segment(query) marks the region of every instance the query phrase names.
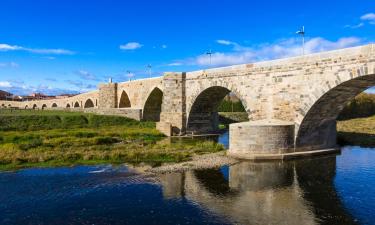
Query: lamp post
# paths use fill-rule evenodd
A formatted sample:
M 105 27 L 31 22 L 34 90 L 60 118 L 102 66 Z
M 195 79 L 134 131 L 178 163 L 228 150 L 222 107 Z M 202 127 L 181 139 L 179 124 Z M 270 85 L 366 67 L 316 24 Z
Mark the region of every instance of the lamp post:
M 211 49 L 205 54 L 208 55 L 209 55 L 210 63 L 210 68 L 212 65 L 212 54 L 213 54 Z
M 152 65 L 150 64 L 147 65 L 149 76 L 150 79 L 152 75 Z
M 296 32 L 299 36 L 300 34 L 302 38 L 302 55 L 306 54 L 305 53 L 305 28 L 303 25 L 300 30 Z
M 133 76 L 129 70 L 127 70 L 127 76 L 129 80 L 130 82 L 131 80 L 132 75 Z

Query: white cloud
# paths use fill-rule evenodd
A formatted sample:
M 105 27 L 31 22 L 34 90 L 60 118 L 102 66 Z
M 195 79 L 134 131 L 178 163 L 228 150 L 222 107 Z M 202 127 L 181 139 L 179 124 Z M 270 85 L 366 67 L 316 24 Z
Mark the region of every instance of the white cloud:
M 76 73 L 79 75 L 81 79 L 88 80 L 97 80 L 97 77 L 93 74 L 87 71 L 83 70 L 78 70 Z
M 364 14 L 366 15 L 361 16 L 361 20 L 366 21 L 367 21 L 371 24 L 375 25 L 375 13 L 367 13 L 369 14 Z
M 172 62 L 174 63 L 169 63 L 168 66 L 180 66 L 184 64 L 181 62 Z
M 4 44 L 0 44 L 0 51 L 11 51 L 18 50 L 22 50 L 22 47 L 13 45 Z
M 46 49 L 32 48 L 28 48 L 20 46 L 14 45 L 4 44 L 0 44 L 0 51 L 24 51 L 37 54 L 43 54 L 62 55 L 72 55 L 76 53 L 72 51 L 64 49 Z
M 346 28 L 356 29 L 364 26 L 365 25 L 362 21 L 361 23 L 354 25 L 345 25 L 345 29 Z
M 205 54 L 199 55 L 197 57 L 175 62 L 191 65 L 208 66 L 208 65 L 217 66 L 223 66 L 248 63 L 258 61 L 289 57 L 301 55 L 302 50 L 300 38 L 292 38 L 278 41 L 272 44 L 264 44 L 253 47 L 239 45 L 238 43 L 231 41 L 221 41 L 221 44 L 230 45 L 234 46 L 231 52 L 216 52 L 211 55 L 211 65 L 210 62 L 210 57 Z M 306 41 L 305 46 L 305 52 L 306 54 L 337 49 L 354 46 L 360 44 L 361 42 L 360 38 L 353 37 L 341 38 L 336 41 L 332 41 L 319 37 L 313 38 Z
M 3 88 L 11 88 L 12 86 L 10 82 L 6 81 L 0 81 L 0 87 Z
M 129 43 L 122 45 L 120 45 L 120 49 L 123 50 L 133 50 L 138 49 L 142 47 L 143 47 L 143 45 L 137 42 L 129 42 Z
M 14 68 L 19 67 L 19 64 L 18 64 L 14 62 L 0 62 L 0 68 L 11 67 L 9 68 Z
M 236 44 L 236 43 L 226 40 L 218 40 L 216 41 L 218 44 L 227 45 L 231 45 Z

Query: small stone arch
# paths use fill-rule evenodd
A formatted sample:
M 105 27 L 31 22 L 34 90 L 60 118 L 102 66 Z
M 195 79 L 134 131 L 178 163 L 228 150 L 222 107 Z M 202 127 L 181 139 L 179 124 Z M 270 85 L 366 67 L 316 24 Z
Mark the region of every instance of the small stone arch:
M 34 104 L 33 107 L 34 110 L 38 108 L 36 104 Z
M 162 90 L 157 87 L 155 87 L 151 92 L 148 97 L 144 105 L 143 110 L 143 120 L 149 121 L 153 121 L 157 122 L 160 121 L 160 117 L 162 104 L 163 100 L 163 94 Z
M 203 90 L 193 98 L 190 110 L 187 116 L 187 132 L 202 133 L 206 133 L 217 132 L 219 124 L 218 106 L 227 95 L 232 92 L 231 90 L 226 87 L 220 86 L 212 86 Z M 246 110 L 246 102 L 242 99 L 240 95 L 235 92 L 233 92 L 240 100 Z
M 66 108 L 71 108 L 70 104 L 68 103 L 66 106 Z
M 123 90 L 121 95 L 120 98 L 119 104 L 119 108 L 129 108 L 131 107 L 131 103 L 127 93 L 125 90 Z
M 13 106 L 10 104 L 8 104 L 9 109 L 11 107 Z
M 1 108 L 5 108 L 5 104 L 0 105 L 3 107 Z
M 55 103 L 53 103 L 51 107 L 53 108 L 57 108 L 59 106 Z
M 43 111 L 46 107 L 47 109 L 47 105 L 45 104 L 42 105 L 42 109 Z
M 80 105 L 78 101 L 74 103 L 74 108 L 80 108 Z
M 28 105 L 27 104 L 24 108 L 24 109 L 28 109 Z
M 87 99 L 84 105 L 84 108 L 94 108 L 95 107 L 93 101 L 91 99 Z

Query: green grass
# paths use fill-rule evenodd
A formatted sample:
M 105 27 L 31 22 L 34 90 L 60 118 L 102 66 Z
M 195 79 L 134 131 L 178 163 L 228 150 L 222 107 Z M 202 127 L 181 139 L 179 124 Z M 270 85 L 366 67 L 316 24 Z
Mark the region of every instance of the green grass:
M 6 110 L 0 110 L 0 169 L 12 169 L 28 167 L 53 166 L 84 164 L 109 163 L 137 163 L 144 162 L 152 164 L 158 164 L 166 162 L 179 162 L 188 160 L 195 154 L 204 154 L 223 150 L 223 146 L 210 141 L 197 141 L 186 143 L 178 143 L 172 142 L 156 130 L 154 122 L 141 122 L 121 117 L 111 116 L 105 116 L 90 114 L 53 111 L 34 111 L 20 110 L 16 111 Z
M 371 116 L 371 117 L 346 120 L 342 121 L 338 121 L 337 127 L 338 133 L 338 140 L 340 144 L 344 144 L 357 145 L 364 147 L 375 147 L 375 116 Z

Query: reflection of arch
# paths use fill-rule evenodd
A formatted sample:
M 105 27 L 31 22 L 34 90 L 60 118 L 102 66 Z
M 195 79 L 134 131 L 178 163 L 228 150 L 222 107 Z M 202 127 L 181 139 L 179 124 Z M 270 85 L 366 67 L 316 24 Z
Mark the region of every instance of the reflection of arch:
M 33 106 L 33 109 L 36 109 L 37 107 L 37 105 L 35 103 Z
M 79 102 L 75 102 L 74 107 L 75 108 L 79 108 L 80 107 Z
M 333 88 L 329 88 L 317 101 L 313 102 L 312 106 L 308 110 L 299 127 L 296 138 L 296 148 L 302 148 L 307 147 L 315 149 L 330 148 L 336 146 L 336 119 L 346 104 L 352 100 L 356 96 L 367 89 L 375 85 L 375 74 L 356 78 L 342 83 Z
M 52 108 L 54 108 L 58 107 L 56 103 L 53 103 L 52 106 Z
M 47 109 L 47 105 L 45 104 L 42 105 L 42 109 L 43 111 L 46 107 Z
M 228 194 L 233 194 L 229 186 L 229 182 L 225 178 L 220 170 L 216 169 L 206 169 L 204 170 L 198 170 L 194 171 L 194 174 L 197 179 L 201 185 L 205 187 L 209 192 L 215 195 L 224 196 Z
M 224 98 L 226 96 L 232 91 L 222 86 L 214 86 L 206 89 L 201 92 L 193 99 L 193 103 L 190 110 L 187 120 L 187 131 L 193 131 L 196 133 L 207 133 L 218 130 L 219 121 L 219 117 L 217 111 L 219 105 Z M 234 93 L 240 100 L 243 105 L 244 103 L 241 97 Z
M 347 210 L 341 196 L 337 193 L 335 180 L 336 174 L 336 156 L 329 156 L 325 157 L 321 157 L 295 161 L 295 171 L 297 180 L 303 194 L 303 197 L 313 209 L 316 209 L 315 217 L 320 220 L 325 222 L 322 224 L 358 224 Z
M 144 106 L 143 113 L 143 120 L 150 121 L 160 121 L 161 105 L 162 105 L 163 97 L 163 92 L 157 87 L 153 89 L 153 90 L 148 97 L 146 102 Z
M 120 98 L 119 104 L 119 108 L 130 108 L 131 106 L 130 100 L 127 93 L 124 91 L 123 91 Z
M 71 107 L 69 103 L 66 105 L 66 108 L 70 108 Z
M 91 99 L 87 99 L 84 105 L 84 108 L 93 108 L 94 106 L 94 104 L 92 100 Z

